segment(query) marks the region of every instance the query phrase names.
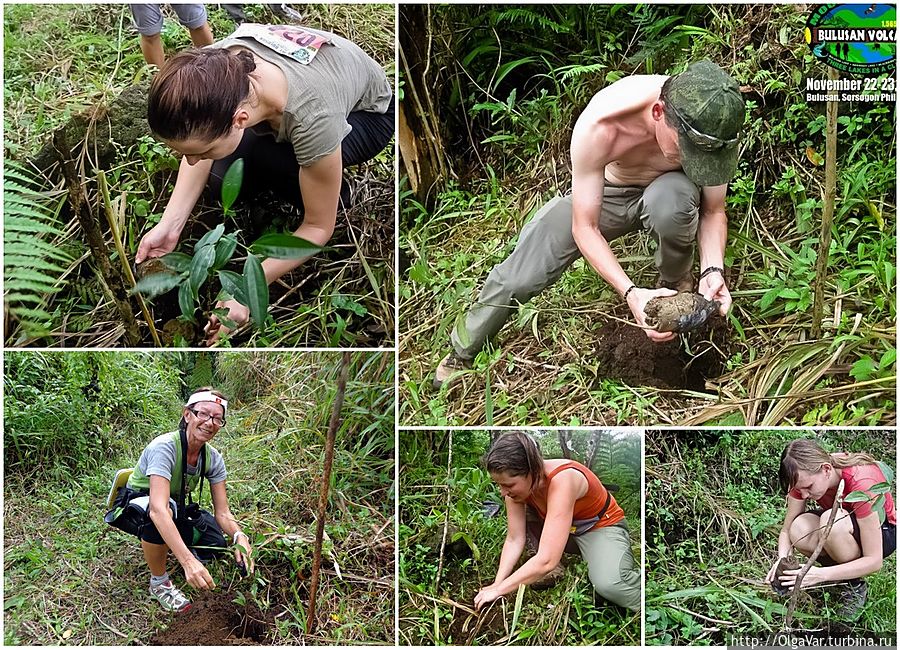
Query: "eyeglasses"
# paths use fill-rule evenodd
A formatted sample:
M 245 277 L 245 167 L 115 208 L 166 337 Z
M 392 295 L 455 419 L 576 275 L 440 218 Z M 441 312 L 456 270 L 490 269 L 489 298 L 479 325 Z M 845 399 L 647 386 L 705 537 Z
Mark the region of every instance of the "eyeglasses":
M 700 132 L 690 125 L 686 119 L 671 103 L 670 107 L 678 118 L 684 128 L 686 134 L 693 144 L 702 149 L 708 151 L 712 151 L 736 144 L 740 139 L 737 137 L 726 140 Z
M 223 418 L 189 408 L 188 410 L 196 417 L 202 422 L 210 421 L 217 426 L 222 427 L 226 425 L 226 420 Z

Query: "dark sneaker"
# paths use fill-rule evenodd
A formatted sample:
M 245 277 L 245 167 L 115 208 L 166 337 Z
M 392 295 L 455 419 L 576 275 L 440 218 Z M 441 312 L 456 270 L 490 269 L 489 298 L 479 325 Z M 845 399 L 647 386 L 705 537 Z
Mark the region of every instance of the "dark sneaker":
M 458 372 L 472 367 L 472 362 L 458 356 L 455 351 L 451 351 L 448 355 L 444 357 L 437 367 L 433 381 L 433 386 L 435 390 L 439 389 Z
M 680 293 L 684 292 L 689 293 L 694 291 L 694 281 L 693 274 L 689 271 L 685 275 L 678 279 L 673 281 L 665 281 L 659 276 L 658 276 L 654 287 L 658 289 L 663 288 L 675 290 Z
M 839 595 L 840 604 L 838 610 L 838 615 L 843 619 L 852 621 L 857 619 L 861 615 L 867 599 L 867 585 L 865 581 L 859 578 L 850 580 L 840 588 Z
M 552 569 L 552 570 L 536 581 L 530 584 L 531 588 L 539 590 L 549 589 L 556 585 L 565 575 L 565 569 L 560 563 Z

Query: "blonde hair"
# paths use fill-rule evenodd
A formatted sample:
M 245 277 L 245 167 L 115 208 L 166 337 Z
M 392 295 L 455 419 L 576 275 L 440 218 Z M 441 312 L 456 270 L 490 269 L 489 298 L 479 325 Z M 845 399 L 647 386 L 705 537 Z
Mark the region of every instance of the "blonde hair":
M 875 464 L 877 460 L 868 454 L 862 453 L 851 453 L 839 456 L 832 455 L 824 450 L 815 440 L 807 439 L 797 439 L 790 442 L 782 452 L 779 473 L 779 480 L 783 492 L 788 493 L 797 482 L 799 472 L 804 471 L 811 474 L 819 472 L 825 464 L 829 464 L 838 469 L 861 465 Z

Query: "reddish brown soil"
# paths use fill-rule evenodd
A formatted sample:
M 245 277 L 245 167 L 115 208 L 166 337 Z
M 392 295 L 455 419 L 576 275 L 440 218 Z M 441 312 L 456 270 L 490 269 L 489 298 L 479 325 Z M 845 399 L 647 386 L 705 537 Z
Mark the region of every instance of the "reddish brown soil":
M 630 385 L 693 390 L 703 390 L 707 378 L 718 376 L 722 367 L 719 353 L 701 338 L 702 334 L 698 333 L 690 338 L 693 354 L 686 353 L 680 339 L 665 343 L 656 343 L 650 340 L 641 329 L 616 321 L 608 321 L 597 332 L 596 356 L 599 363 L 601 376 L 620 380 Z
M 191 609 L 181 614 L 176 614 L 168 628 L 154 635 L 149 641 L 149 645 L 173 646 L 188 645 L 266 645 L 273 622 L 271 615 L 264 614 L 252 604 L 241 606 L 233 602 L 236 595 L 232 592 L 219 593 L 212 592 L 201 594 L 195 597 Z

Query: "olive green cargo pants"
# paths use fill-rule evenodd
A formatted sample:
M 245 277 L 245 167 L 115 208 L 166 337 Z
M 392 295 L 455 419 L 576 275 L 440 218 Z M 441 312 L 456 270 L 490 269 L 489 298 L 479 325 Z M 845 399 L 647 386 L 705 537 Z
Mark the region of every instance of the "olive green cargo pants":
M 637 568 L 632 551 L 630 536 L 626 525 L 623 521 L 617 524 L 592 530 L 579 536 L 570 535 L 565 548 L 565 553 L 580 553 L 588 566 L 588 573 L 595 592 L 606 600 L 615 604 L 639 612 L 641 605 L 641 575 Z M 544 523 L 530 506 L 526 515 L 526 534 L 530 545 L 537 550 Z
M 456 354 L 465 360 L 474 358 L 486 342 L 493 339 L 519 304 L 524 303 L 557 281 L 562 274 L 581 254 L 572 236 L 572 196 L 554 198 L 538 210 L 533 219 L 524 227 L 514 250 L 507 259 L 492 269 L 486 280 L 477 302 L 466 315 L 463 333 L 453 330 L 451 338 Z M 691 268 L 699 218 L 700 189 L 680 170 L 663 174 L 644 188 L 606 185 L 598 224 L 601 233 L 609 241 L 638 230 L 648 230 L 658 245 L 655 257 L 655 264 L 663 281 L 675 281 L 683 277 Z

